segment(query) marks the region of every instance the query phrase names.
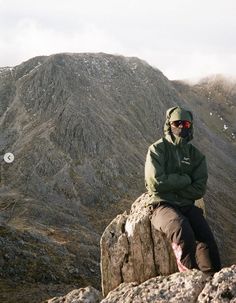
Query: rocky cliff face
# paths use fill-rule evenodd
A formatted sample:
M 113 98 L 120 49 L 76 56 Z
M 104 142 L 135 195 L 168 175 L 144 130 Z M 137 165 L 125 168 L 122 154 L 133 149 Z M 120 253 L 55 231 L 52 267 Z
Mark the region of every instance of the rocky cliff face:
M 0 220 L 0 239 L 4 249 L 0 251 L 1 272 L 1 283 L 5 289 L 15 289 L 21 279 L 28 283 L 61 283 L 85 285 L 89 282 L 97 288 L 100 283 L 99 260 L 99 239 L 108 222 L 117 214 L 130 207 L 131 202 L 144 191 L 143 172 L 145 156 L 148 146 L 162 135 L 164 116 L 166 109 L 177 104 L 186 106 L 195 112 L 195 143 L 208 156 L 209 170 L 209 186 L 205 201 L 207 214 L 216 236 L 224 263 L 231 264 L 236 260 L 235 249 L 235 182 L 236 178 L 235 139 L 232 133 L 236 133 L 235 126 L 235 83 L 228 85 L 208 80 L 195 86 L 170 81 L 158 70 L 138 59 L 104 54 L 60 54 L 46 57 L 36 57 L 14 68 L 0 68 L 0 151 L 2 156 L 7 152 L 12 152 L 15 156 L 14 163 L 6 164 L 1 157 Z M 12 299 L 4 298 L 5 302 L 12 302 Z M 45 291 L 44 298 L 49 295 Z M 225 129 L 223 122 L 227 124 Z

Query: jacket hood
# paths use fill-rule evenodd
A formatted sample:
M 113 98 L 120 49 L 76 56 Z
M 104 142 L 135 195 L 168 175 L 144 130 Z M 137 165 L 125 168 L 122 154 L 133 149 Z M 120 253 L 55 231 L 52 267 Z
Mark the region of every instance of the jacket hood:
M 166 113 L 166 120 L 164 126 L 164 135 L 167 140 L 172 143 L 176 145 L 182 143 L 187 143 L 193 139 L 193 116 L 192 112 L 182 108 L 178 106 L 170 108 L 169 108 Z M 170 122 L 175 121 L 177 120 L 187 120 L 191 122 L 191 126 L 189 130 L 189 134 L 188 137 L 184 138 L 178 138 L 174 135 L 172 134 L 171 129 Z

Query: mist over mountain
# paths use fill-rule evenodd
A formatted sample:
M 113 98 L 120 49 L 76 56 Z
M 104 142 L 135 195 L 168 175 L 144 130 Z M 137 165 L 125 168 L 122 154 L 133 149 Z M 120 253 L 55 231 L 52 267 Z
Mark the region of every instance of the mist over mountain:
M 170 81 L 157 69 L 137 58 L 130 58 L 99 53 L 72 54 L 68 53 L 33 58 L 15 67 L 0 69 L 0 150 L 1 154 L 0 223 L 0 235 L 2 246 L 0 253 L 1 270 L 0 275 L 2 288 L 15 289 L 16 297 L 22 281 L 31 285 L 42 285 L 34 289 L 34 298 L 47 298 L 49 290 L 45 290 L 44 285 L 51 282 L 50 297 L 58 293 L 57 284 L 69 288 L 75 285 L 83 286 L 89 283 L 98 288 L 100 283 L 99 258 L 99 241 L 101 234 L 108 223 L 117 214 L 129 208 L 132 202 L 144 191 L 144 163 L 148 146 L 161 137 L 166 109 L 172 106 L 181 105 L 193 111 L 194 115 L 194 144 L 207 155 L 209 174 L 208 190 L 205 199 L 207 215 L 217 240 L 224 265 L 230 265 L 236 261 L 235 231 L 236 161 L 236 83 L 219 76 L 205 79 L 194 85 L 179 81 Z M 10 164 L 3 162 L 3 155 L 7 152 L 12 152 L 16 159 Z

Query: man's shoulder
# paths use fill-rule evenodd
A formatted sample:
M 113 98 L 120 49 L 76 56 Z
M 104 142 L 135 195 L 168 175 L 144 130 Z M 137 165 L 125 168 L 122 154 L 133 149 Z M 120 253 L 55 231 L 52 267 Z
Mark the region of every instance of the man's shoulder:
M 160 150 L 164 150 L 165 146 L 165 138 L 161 138 L 149 146 L 149 149 L 152 151 Z

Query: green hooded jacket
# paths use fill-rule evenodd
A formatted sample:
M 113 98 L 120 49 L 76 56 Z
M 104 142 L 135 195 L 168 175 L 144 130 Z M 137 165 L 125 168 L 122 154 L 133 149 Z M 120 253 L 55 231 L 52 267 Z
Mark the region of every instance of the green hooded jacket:
M 192 122 L 188 138 L 181 138 L 172 134 L 170 124 L 171 121 L 180 120 L 188 120 L 193 122 L 193 117 L 191 112 L 178 107 L 173 107 L 168 110 L 166 114 L 166 120 L 164 128 L 164 137 L 153 144 L 149 147 L 146 159 L 145 168 L 145 184 L 151 198 L 150 200 L 150 204 L 154 204 L 163 201 L 179 206 L 185 206 L 193 204 L 195 200 L 202 198 L 205 192 L 208 175 L 205 156 L 195 147 L 189 142 L 193 137 L 193 124 Z

